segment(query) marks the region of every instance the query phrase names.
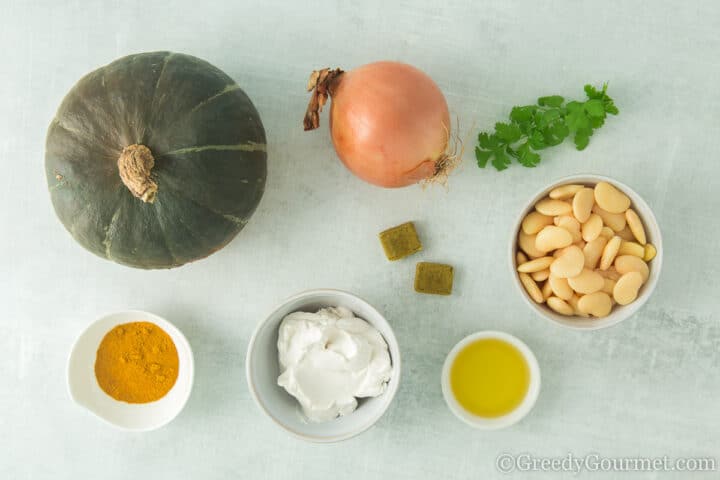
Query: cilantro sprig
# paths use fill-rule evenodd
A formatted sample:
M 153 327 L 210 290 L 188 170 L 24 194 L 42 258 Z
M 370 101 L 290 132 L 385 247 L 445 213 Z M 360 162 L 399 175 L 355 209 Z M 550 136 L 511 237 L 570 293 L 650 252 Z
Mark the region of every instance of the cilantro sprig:
M 485 132 L 480 133 L 475 151 L 477 161 L 479 168 L 485 168 L 488 162 L 499 171 L 506 169 L 515 158 L 522 166 L 533 168 L 542 160 L 538 151 L 560 144 L 567 138 L 572 136 L 577 150 L 584 150 L 595 130 L 603 125 L 608 114 L 616 116 L 619 112 L 612 99 L 607 94 L 607 83 L 599 90 L 591 85 L 585 85 L 584 90 L 587 96 L 586 102 L 570 101 L 566 103 L 564 98 L 556 95 L 540 97 L 535 105 L 517 106 L 512 109 L 507 123 L 497 122 L 493 133 Z

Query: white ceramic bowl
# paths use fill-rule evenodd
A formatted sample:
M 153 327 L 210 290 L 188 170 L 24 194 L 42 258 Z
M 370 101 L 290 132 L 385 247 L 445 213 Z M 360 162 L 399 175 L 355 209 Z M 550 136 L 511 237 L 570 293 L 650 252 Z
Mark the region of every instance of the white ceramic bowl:
M 191 393 L 194 375 L 194 365 L 193 356 L 189 343 L 181 332 L 168 321 L 156 315 L 141 311 L 125 311 L 107 315 L 92 323 L 77 339 L 69 357 L 67 373 L 67 380 L 70 396 L 78 404 L 86 408 L 99 417 L 119 429 L 133 431 L 147 431 L 159 428 L 173 420 L 184 407 Z M 177 380 L 171 390 L 162 398 L 156 401 L 142 404 L 131 404 L 113 399 L 101 389 L 95 377 L 94 368 L 97 350 L 104 336 L 117 325 L 138 321 L 146 321 L 157 325 L 169 335 L 175 344 L 179 359 L 179 368 Z
M 628 186 L 612 178 L 590 174 L 563 177 L 534 194 L 519 213 L 513 227 L 509 250 L 509 262 L 511 274 L 514 283 L 521 296 L 529 307 L 541 316 L 553 322 L 566 327 L 581 330 L 594 330 L 614 325 L 630 317 L 642 307 L 649 298 L 654 290 L 661 272 L 663 257 L 663 248 L 661 234 L 657 221 L 652 211 L 645 201 L 633 190 Z M 641 288 L 635 301 L 625 306 L 614 305 L 611 313 L 607 316 L 602 318 L 571 316 L 559 315 L 544 304 L 538 304 L 532 300 L 521 283 L 516 270 L 517 237 L 520 230 L 522 221 L 528 213 L 532 211 L 536 202 L 548 195 L 551 190 L 559 186 L 567 184 L 583 184 L 591 187 L 601 181 L 606 181 L 619 189 L 631 199 L 631 206 L 641 219 L 644 226 L 648 243 L 652 243 L 657 249 L 656 257 L 649 262 L 649 277 L 647 281 Z
M 280 427 L 297 437 L 309 441 L 326 443 L 344 440 L 359 434 L 377 422 L 390 405 L 398 389 L 401 373 L 400 352 L 396 338 L 387 320 L 374 308 L 364 300 L 350 293 L 329 289 L 320 289 L 303 292 L 286 300 L 258 325 L 249 343 L 246 361 L 246 375 L 249 388 L 257 404 L 264 413 Z M 381 395 L 373 398 L 359 399 L 358 408 L 351 414 L 324 423 L 315 423 L 305 420 L 298 402 L 281 387 L 277 385 L 277 379 L 280 373 L 277 347 L 278 329 L 283 318 L 290 313 L 298 311 L 314 312 L 327 306 L 343 306 L 353 311 L 355 315 L 371 324 L 381 333 L 388 345 L 393 368 L 392 375 L 385 392 Z
M 541 385 L 541 377 L 539 365 L 535 356 L 526 344 L 517 338 L 507 333 L 496 331 L 482 331 L 470 335 L 464 338 L 454 346 L 447 356 L 442 369 L 441 386 L 444 398 L 449 408 L 458 418 L 474 428 L 489 430 L 495 430 L 508 427 L 518 422 L 532 410 L 540 391 Z M 477 416 L 464 409 L 457 401 L 450 388 L 450 369 L 460 351 L 468 345 L 480 339 L 496 339 L 504 341 L 517 348 L 525 359 L 530 371 L 530 383 L 525 397 L 519 406 L 511 412 L 501 417 L 490 418 Z

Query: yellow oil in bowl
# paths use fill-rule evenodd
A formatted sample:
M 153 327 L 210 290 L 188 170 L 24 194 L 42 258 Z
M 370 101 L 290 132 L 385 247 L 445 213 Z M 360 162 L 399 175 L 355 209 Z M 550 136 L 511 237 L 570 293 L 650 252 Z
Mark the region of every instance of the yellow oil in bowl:
M 508 414 L 520 406 L 528 392 L 530 384 L 530 368 L 521 351 L 509 342 L 495 338 L 482 338 L 469 343 L 456 356 L 450 368 L 449 381 L 452 393 L 460 406 L 468 412 L 479 417 L 494 418 Z

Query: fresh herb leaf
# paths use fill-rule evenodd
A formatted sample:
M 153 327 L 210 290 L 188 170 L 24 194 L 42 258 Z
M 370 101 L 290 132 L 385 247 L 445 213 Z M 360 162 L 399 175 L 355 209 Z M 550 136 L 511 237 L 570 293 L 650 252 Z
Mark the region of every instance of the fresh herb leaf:
M 506 155 L 505 150 L 501 148 L 502 149 L 497 149 L 493 151 L 493 155 L 491 163 L 496 169 L 496 170 L 501 171 L 507 168 L 511 163 L 511 159 Z
M 478 139 L 478 143 L 481 148 L 486 149 L 491 149 L 496 148 L 499 144 L 497 137 L 493 134 L 484 133 L 480 133 Z
M 493 152 L 488 150 L 483 150 L 479 147 L 475 146 L 475 154 L 479 168 L 485 168 L 489 159 Z
M 499 122 L 495 124 L 495 129 L 497 137 L 505 143 L 510 144 L 515 142 L 521 138 L 522 134 L 521 130 L 517 123 L 512 123 L 508 124 Z
M 479 168 L 484 168 L 489 163 L 498 170 L 505 170 L 515 158 L 522 166 L 533 168 L 542 160 L 537 151 L 562 143 L 567 137 L 572 137 L 577 149 L 582 150 L 586 148 L 595 130 L 603 125 L 608 115 L 617 115 L 619 111 L 611 98 L 607 94 L 607 83 L 600 89 L 588 84 L 583 87 L 588 100 L 565 102 L 564 98 L 558 95 L 539 97 L 536 105 L 517 106 L 512 108 L 509 117 L 509 122 L 496 122 L 494 132 L 484 132 L 479 134 L 475 153 Z
M 555 95 L 551 96 L 540 97 L 537 102 L 539 106 L 560 107 L 564 101 L 564 97 Z

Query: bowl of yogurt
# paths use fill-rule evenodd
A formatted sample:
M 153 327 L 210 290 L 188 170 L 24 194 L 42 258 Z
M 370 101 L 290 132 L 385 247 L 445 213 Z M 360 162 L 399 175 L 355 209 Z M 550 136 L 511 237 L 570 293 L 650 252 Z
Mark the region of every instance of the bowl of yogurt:
M 304 292 L 285 300 L 257 327 L 249 343 L 246 361 L 246 377 L 251 394 L 259 407 L 273 422 L 294 436 L 309 441 L 325 443 L 342 441 L 364 432 L 378 421 L 389 407 L 398 389 L 401 369 L 399 346 L 391 327 L 383 315 L 366 301 L 348 292 L 329 289 L 319 289 Z

